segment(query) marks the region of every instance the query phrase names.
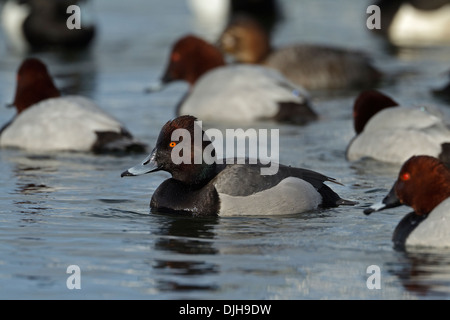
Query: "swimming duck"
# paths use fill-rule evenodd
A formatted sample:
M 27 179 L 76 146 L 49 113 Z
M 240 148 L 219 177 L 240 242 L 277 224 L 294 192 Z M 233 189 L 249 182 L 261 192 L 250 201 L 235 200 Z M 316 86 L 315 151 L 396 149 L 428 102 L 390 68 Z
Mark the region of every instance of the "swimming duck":
M 188 0 L 188 4 L 194 16 L 198 33 L 202 34 L 207 39 L 211 41 L 216 41 L 221 32 L 228 22 L 237 15 L 247 15 L 259 21 L 264 28 L 270 33 L 282 19 L 283 15 L 279 1 L 275 0 L 210 0 L 206 1 L 202 0 Z
M 194 116 L 184 115 L 169 121 L 162 127 L 155 147 L 151 154 L 141 163 L 123 172 L 121 176 L 135 176 L 162 170 L 170 173 L 172 177 L 166 180 L 157 188 L 152 197 L 150 204 L 151 209 L 162 211 L 187 213 L 196 216 L 269 215 L 299 213 L 320 208 L 336 207 L 340 205 L 352 205 L 355 203 L 342 198 L 323 182 L 330 182 L 337 183 L 334 179 L 310 170 L 279 165 L 278 170 L 269 174 L 262 174 L 263 164 L 237 164 L 235 160 L 231 163 L 216 158 L 214 148 L 202 129 L 203 140 L 197 144 L 192 138 L 184 142 L 185 137 L 194 137 L 195 131 L 201 129 Z M 175 131 L 180 129 L 184 130 L 189 133 L 179 141 L 172 138 Z M 179 152 L 190 154 L 185 161 L 178 161 Z M 201 160 L 195 161 L 196 151 L 203 155 Z M 182 148 L 177 150 L 180 144 L 184 144 Z M 204 156 L 206 153 L 211 159 Z
M 309 44 L 296 44 L 279 48 L 272 48 L 269 34 L 253 19 L 245 16 L 235 18 L 223 32 L 219 41 L 221 49 L 227 54 L 232 56 L 236 62 L 263 65 L 277 70 L 294 83 L 303 87 L 308 90 L 325 90 L 362 88 L 373 87 L 381 80 L 382 74 L 372 64 L 368 55 L 360 51 L 328 46 Z
M 160 82 L 153 86 L 149 91 L 159 90 L 168 83 L 179 80 L 186 81 L 189 85 L 189 91 L 177 106 L 176 115 L 193 115 L 201 118 L 205 121 L 216 120 L 232 122 L 251 122 L 261 120 L 269 120 L 299 124 L 303 124 L 318 119 L 317 114 L 313 111 L 308 93 L 302 88 L 293 84 L 275 70 L 259 66 L 243 65 L 226 65 L 223 55 L 216 47 L 200 38 L 192 35 L 187 35 L 178 40 L 173 46 L 165 73 Z
M 414 211 L 406 215 L 399 223 L 395 229 L 392 239 L 396 248 L 401 249 L 412 246 L 439 247 L 450 247 L 450 171 L 443 163 L 434 157 L 420 155 L 409 158 L 403 165 L 400 171 L 397 179 L 387 196 L 379 203 L 373 205 L 369 208 L 365 209 L 364 213 L 368 215 L 374 212 L 396 207 L 402 205 L 412 207 Z
M 450 0 L 379 0 L 375 5 L 379 6 L 381 24 L 379 29 L 373 29 L 371 30 L 385 37 L 391 43 L 398 46 L 409 46 L 416 47 L 450 43 Z
M 401 106 L 391 98 L 377 90 L 365 90 L 355 100 L 353 110 L 354 126 L 356 134 L 349 144 L 346 153 L 348 161 L 354 161 L 366 158 L 370 158 L 380 161 L 397 164 L 401 164 L 414 155 L 422 154 L 437 157 L 443 159 L 448 158 L 450 137 L 450 131 L 442 115 L 436 108 L 429 106 L 416 108 Z
M 54 84 L 45 64 L 41 60 L 34 58 L 27 58 L 22 62 L 17 74 L 17 87 L 13 104 L 17 111 L 16 116 L 0 130 L 0 147 L 11 147 L 43 152 L 52 151 L 92 151 L 97 153 L 112 152 L 125 152 L 129 151 L 146 152 L 146 145 L 136 140 L 122 123 L 107 113 L 86 97 L 73 95 L 62 96 Z
M 70 50 L 79 49 L 83 49 L 89 46 L 95 37 L 96 27 L 94 23 L 85 23 L 85 15 L 82 15 L 80 10 L 80 28 L 68 28 L 68 20 L 72 21 L 70 18 L 74 11 L 67 9 L 72 5 L 81 6 L 86 7 L 86 1 L 78 0 L 8 0 L 4 3 L 1 16 L 2 24 L 4 30 L 13 48 L 19 51 L 30 51 L 49 49 L 66 49 Z

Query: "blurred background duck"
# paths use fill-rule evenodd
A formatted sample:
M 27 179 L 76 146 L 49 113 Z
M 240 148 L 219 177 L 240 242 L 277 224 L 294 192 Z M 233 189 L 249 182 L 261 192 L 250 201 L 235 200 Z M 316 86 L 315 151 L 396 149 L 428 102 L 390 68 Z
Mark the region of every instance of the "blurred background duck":
M 384 162 L 395 164 L 401 164 L 414 155 L 428 155 L 438 158 L 444 162 L 449 164 L 450 144 L 450 130 L 441 110 L 431 105 L 417 107 L 407 106 L 402 106 L 382 92 L 374 90 L 367 90 L 360 93 L 355 100 L 353 108 L 354 128 L 356 134 L 349 144 L 346 152 L 348 161 L 356 161 L 369 158 Z
M 189 34 L 178 39 L 173 45 L 165 72 L 159 81 L 146 91 L 150 92 L 160 90 L 166 85 L 175 81 L 186 81 L 189 85 L 189 90 L 177 105 L 176 110 L 176 115 L 193 115 L 201 118 L 206 121 L 253 122 L 253 121 L 270 120 L 295 124 L 304 124 L 319 118 L 312 108 L 308 92 L 303 88 L 292 83 L 274 69 L 253 65 L 227 65 L 222 54 L 215 46 L 201 38 Z
M 450 0 L 379 0 L 376 4 L 380 9 L 381 24 L 379 29 L 373 29 L 374 32 L 384 37 L 392 44 L 398 46 L 408 46 L 413 47 L 445 44 L 450 45 Z
M 130 152 L 134 153 L 147 152 L 147 145 L 135 139 L 125 125 L 100 107 L 91 99 L 78 95 L 72 95 L 62 96 L 52 79 L 45 64 L 41 60 L 34 58 L 27 58 L 21 64 L 17 73 L 17 83 L 14 101 L 11 105 L 15 107 L 17 112 L 13 119 L 4 125 L 0 130 L 0 148 L 17 148 L 34 152 L 52 152 L 67 151 L 122 154 Z
M 279 48 L 272 47 L 269 33 L 261 26 L 257 20 L 245 15 L 241 15 L 234 18 L 226 28 L 220 37 L 219 44 L 222 51 L 231 56 L 237 63 L 259 64 L 276 69 L 295 84 L 300 85 L 309 90 L 319 90 L 364 88 L 373 87 L 381 80 L 382 74 L 372 64 L 370 57 L 365 52 L 343 48 L 311 44 L 294 44 Z
M 88 0 L 8 0 L 3 4 L 1 15 L 2 26 L 7 37 L 9 46 L 14 50 L 20 52 L 35 51 L 51 49 L 85 49 L 92 43 L 95 37 L 96 29 L 96 25 L 88 20 L 90 6 Z M 80 29 L 74 28 L 68 28 L 67 24 L 69 18 L 76 12 L 67 9 L 72 5 L 77 5 L 80 9 Z
M 237 15 L 245 15 L 257 20 L 267 32 L 271 33 L 283 19 L 282 9 L 280 3 L 276 0 L 192 0 L 188 0 L 188 5 L 192 13 L 195 20 L 196 32 L 209 41 L 216 41 L 218 37 L 228 23 Z

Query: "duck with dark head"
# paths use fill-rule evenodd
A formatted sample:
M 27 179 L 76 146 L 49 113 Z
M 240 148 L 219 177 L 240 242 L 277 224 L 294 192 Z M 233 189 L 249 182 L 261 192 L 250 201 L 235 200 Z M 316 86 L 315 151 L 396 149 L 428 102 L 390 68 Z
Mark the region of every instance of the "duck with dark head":
M 264 165 L 260 163 L 252 164 L 244 164 L 216 159 L 214 150 L 208 137 L 202 132 L 203 137 L 201 145 L 195 145 L 192 140 L 188 141 L 179 141 L 172 136 L 177 129 L 185 129 L 193 137 L 197 120 L 194 116 L 184 115 L 176 118 L 166 123 L 160 133 L 155 147 L 151 154 L 141 163 L 123 172 L 121 176 L 135 176 L 162 170 L 170 173 L 172 177 L 164 181 L 155 191 L 150 202 L 150 207 L 155 210 L 174 212 L 183 212 L 198 216 L 263 215 L 292 214 L 323 208 L 336 207 L 340 205 L 354 205 L 351 201 L 344 200 L 323 182 L 337 183 L 334 179 L 310 170 L 279 165 L 276 173 L 268 175 L 261 175 L 261 169 Z M 174 152 L 177 145 L 182 143 L 189 146 L 182 151 L 191 153 L 183 164 L 174 159 L 179 156 L 179 150 Z M 203 155 L 206 148 L 211 156 L 206 162 L 204 157 L 199 161 L 194 158 L 199 150 Z

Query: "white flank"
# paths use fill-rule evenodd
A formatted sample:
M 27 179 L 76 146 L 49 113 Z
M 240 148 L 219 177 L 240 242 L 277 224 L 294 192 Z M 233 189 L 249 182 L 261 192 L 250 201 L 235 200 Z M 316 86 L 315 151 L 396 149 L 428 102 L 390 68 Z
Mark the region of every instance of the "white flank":
M 114 118 L 101 109 L 89 99 L 78 96 L 67 96 L 65 97 L 55 98 L 44 100 L 24 111 L 17 117 L 12 124 L 5 129 L 0 137 L 0 147 L 16 147 L 32 151 L 56 151 L 60 150 L 89 151 L 97 138 L 95 131 L 105 131 L 120 132 L 122 125 L 119 121 Z
M 232 196 L 222 193 L 218 190 L 220 201 L 220 207 L 219 216 L 261 215 L 281 215 L 299 213 L 311 210 L 316 209 L 323 199 L 311 184 L 301 179 L 293 177 L 288 177 L 272 188 L 247 196 Z
M 421 222 L 406 239 L 406 246 L 435 247 L 450 247 L 450 199 L 446 199 L 433 210 L 424 221 Z
M 389 29 L 389 36 L 392 42 L 398 45 L 411 45 L 415 46 L 428 45 L 441 42 L 450 43 L 450 4 L 443 6 L 441 9 L 433 11 L 424 11 L 416 9 L 411 5 L 406 3 L 401 6 L 394 19 Z
M 28 48 L 28 44 L 25 37 L 23 30 L 23 24 L 30 12 L 30 10 L 27 4 L 20 5 L 15 1 L 6 1 L 3 7 L 1 16 L 2 26 L 11 44 L 14 49 L 20 52 L 25 52 Z
M 445 142 L 450 142 L 450 131 L 444 122 L 439 116 L 435 115 L 435 111 L 431 109 L 419 108 L 396 107 L 383 110 L 375 115 L 367 124 L 363 132 L 356 137 L 352 142 L 347 151 L 347 156 L 350 161 L 354 161 L 367 157 L 386 162 L 395 163 L 403 163 L 412 156 L 420 154 L 428 155 L 436 157 L 441 153 L 441 144 Z
M 265 67 L 249 65 L 239 65 L 235 66 L 227 66 L 214 69 L 200 78 L 195 85 L 191 93 L 182 106 L 180 113 L 194 115 L 205 121 L 219 119 L 224 121 L 243 122 L 249 122 L 264 118 L 272 118 L 278 111 L 278 102 L 290 102 L 305 103 L 307 96 L 305 90 L 291 83 L 275 70 Z

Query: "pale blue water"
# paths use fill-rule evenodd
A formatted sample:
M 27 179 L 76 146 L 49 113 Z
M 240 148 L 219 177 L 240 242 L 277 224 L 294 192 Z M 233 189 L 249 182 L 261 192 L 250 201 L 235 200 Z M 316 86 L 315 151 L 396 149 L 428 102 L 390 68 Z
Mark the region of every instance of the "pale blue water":
M 306 127 L 270 125 L 280 130 L 280 162 L 312 169 L 338 179 L 345 186 L 331 185 L 343 198 L 359 201 L 359 205 L 297 215 L 198 219 L 149 214 L 149 201 L 154 190 L 169 175 L 160 173 L 134 178 L 120 178 L 120 173 L 143 159 L 142 155 L 119 157 L 67 153 L 43 155 L 35 155 L 15 150 L 0 150 L 0 299 L 446 299 L 450 298 L 450 251 L 424 250 L 406 253 L 393 251 L 390 238 L 396 225 L 409 208 L 389 210 L 366 217 L 362 212 L 365 206 L 381 199 L 392 185 L 398 168 L 373 162 L 352 164 L 345 161 L 345 148 L 352 137 L 351 108 L 355 93 L 332 96 L 322 95 L 314 99 L 316 109 L 321 116 L 321 120 Z M 95 99 L 100 105 L 123 121 L 137 137 L 153 145 L 162 125 L 174 115 L 174 106 L 187 87 L 183 84 L 175 84 L 160 93 L 145 95 L 142 90 L 162 74 L 172 41 L 187 32 L 199 32 L 188 6 L 183 1 L 167 0 L 138 1 L 98 0 L 92 4 L 100 27 L 97 41 L 89 54 L 63 58 L 47 53 L 38 55 L 49 63 L 52 73 L 73 75 L 56 79 L 58 84 Z M 280 45 L 294 42 L 309 41 L 361 48 L 370 52 L 381 69 L 403 74 L 396 83 L 385 85 L 384 90 L 402 103 L 432 103 L 449 113 L 449 106 L 431 96 L 428 90 L 445 84 L 444 71 L 449 69 L 450 48 L 411 50 L 392 56 L 365 28 L 367 3 L 348 0 L 294 1 L 282 1 L 286 17 L 277 30 L 275 42 Z M 15 72 L 23 57 L 8 50 L 4 42 L 0 41 L 0 103 L 12 102 L 15 85 Z M 81 271 L 81 290 L 68 290 L 66 268 L 77 264 Z M 372 265 L 379 266 L 381 289 L 368 289 L 366 282 L 370 274 L 365 271 Z M 0 118 L 3 124 L 13 116 L 13 109 L 0 108 Z

